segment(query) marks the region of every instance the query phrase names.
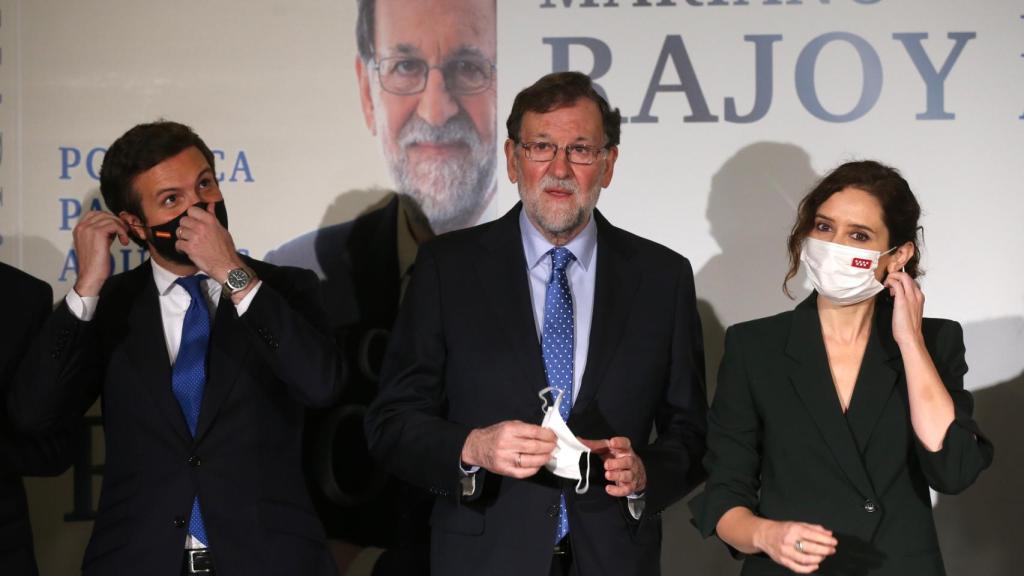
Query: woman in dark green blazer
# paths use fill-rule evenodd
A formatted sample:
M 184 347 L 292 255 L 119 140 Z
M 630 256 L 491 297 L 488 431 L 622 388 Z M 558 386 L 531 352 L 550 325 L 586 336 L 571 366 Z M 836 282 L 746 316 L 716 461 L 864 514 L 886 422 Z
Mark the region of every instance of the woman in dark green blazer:
M 704 461 L 709 476 L 704 492 L 691 502 L 695 524 L 706 537 L 717 533 L 735 556 L 744 558 L 743 575 L 806 573 L 841 576 L 928 576 L 945 574 L 933 520 L 928 487 L 950 495 L 966 489 L 991 462 L 993 449 L 972 418 L 972 396 L 962 388 L 966 367 L 961 326 L 950 320 L 923 318 L 924 297 L 914 278 L 919 275 L 917 236 L 920 208 L 905 180 L 894 170 L 874 162 L 845 163 L 827 176 L 802 200 L 789 242 L 791 280 L 802 261 L 815 291 L 792 311 L 732 326 L 726 333 L 725 350 L 709 420 L 708 451 Z

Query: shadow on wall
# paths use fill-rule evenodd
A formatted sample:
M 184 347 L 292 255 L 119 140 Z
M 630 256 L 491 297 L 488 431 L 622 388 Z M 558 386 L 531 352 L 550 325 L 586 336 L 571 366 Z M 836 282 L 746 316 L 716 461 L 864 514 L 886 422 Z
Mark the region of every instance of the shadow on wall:
M 793 308 L 796 304 L 780 291 L 788 265 L 785 242 L 795 217 L 797 203 L 819 178 L 811 166 L 808 154 L 799 147 L 784 143 L 760 142 L 742 148 L 720 168 L 711 181 L 707 212 L 711 233 L 722 251 L 696 272 L 695 280 L 706 351 L 709 399 L 713 395 L 717 370 L 723 350 L 725 326 L 773 314 Z M 724 545 L 714 538 L 705 541 L 691 524 L 689 511 L 684 504 L 677 504 L 664 515 L 665 543 L 662 554 L 662 563 L 665 574 L 695 574 L 703 576 L 732 576 L 739 573 L 742 564 L 730 557 Z M 802 293 L 802 273 L 790 283 L 792 292 L 799 298 Z
M 326 207 L 319 228 L 323 228 L 352 220 L 366 213 L 381 207 L 389 201 L 392 193 L 390 190 L 382 188 L 369 188 L 365 189 L 354 189 L 338 194 L 332 203 Z
M 35 236 L 27 236 L 19 239 L 22 245 L 23 269 L 36 276 L 45 278 L 51 275 L 58 275 L 64 267 L 68 252 L 71 247 L 70 239 L 67 247 L 62 251 L 47 239 Z M 76 276 L 73 272 L 68 272 L 68 281 L 65 286 L 59 283 L 51 284 L 53 288 L 53 296 L 56 302 L 63 298 L 66 292 L 73 284 Z
M 982 430 L 992 441 L 995 447 L 994 462 L 967 491 L 957 496 L 940 495 L 935 511 L 935 518 L 947 570 L 950 576 L 1018 576 L 1024 563 L 1024 548 L 1020 544 L 1019 520 L 1024 514 L 1024 445 L 1020 438 L 1023 428 L 1021 422 L 1024 412 L 1024 369 L 1020 365 L 1024 358 L 1024 318 L 1003 318 L 964 325 L 967 358 L 972 370 L 986 373 L 1009 364 L 1016 364 L 1017 374 L 1005 380 L 988 380 L 974 385 L 975 417 Z

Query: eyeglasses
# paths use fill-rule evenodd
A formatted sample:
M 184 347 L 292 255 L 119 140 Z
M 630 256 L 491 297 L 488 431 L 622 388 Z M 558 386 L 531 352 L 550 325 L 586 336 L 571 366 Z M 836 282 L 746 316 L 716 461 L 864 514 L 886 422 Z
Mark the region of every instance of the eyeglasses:
M 385 91 L 398 95 L 410 95 L 422 92 L 426 86 L 430 69 L 439 69 L 444 79 L 446 88 L 450 93 L 464 95 L 480 93 L 491 86 L 495 65 L 485 58 L 468 57 L 452 59 L 439 66 L 429 65 L 424 59 L 412 57 L 393 57 L 380 59 L 372 67 L 377 71 L 380 84 Z
M 562 147 L 548 142 L 523 142 L 517 144 L 524 150 L 527 159 L 538 162 L 548 162 L 554 159 L 560 147 L 564 149 L 568 161 L 573 164 L 582 165 L 591 165 L 608 147 L 598 147 L 580 144 L 573 144 Z

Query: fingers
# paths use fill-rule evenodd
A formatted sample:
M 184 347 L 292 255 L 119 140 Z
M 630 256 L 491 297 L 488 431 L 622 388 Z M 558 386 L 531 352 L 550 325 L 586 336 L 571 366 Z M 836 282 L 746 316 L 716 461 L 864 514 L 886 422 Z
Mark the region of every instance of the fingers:
M 828 530 L 818 525 L 799 523 L 793 523 L 788 526 L 779 551 L 783 560 L 784 565 L 798 573 L 811 573 L 817 570 L 821 562 L 827 557 L 835 553 L 838 542 Z
M 550 453 L 546 454 L 516 453 L 513 459 L 515 467 L 529 471 L 531 475 L 535 473 L 549 461 L 551 457 Z
M 604 439 L 598 440 L 594 440 L 577 437 L 580 442 L 590 449 L 593 454 L 602 455 L 606 455 L 610 453 L 609 441 Z
M 110 246 L 116 235 L 124 246 L 129 242 L 127 226 L 117 217 L 107 211 L 89 211 L 82 217 L 73 230 L 74 245 L 78 256 L 78 276 L 74 288 L 79 295 L 90 296 L 98 294 L 100 288 L 111 272 L 110 255 Z
M 609 495 L 621 497 L 641 492 L 646 488 L 646 475 L 642 460 L 633 452 L 629 439 L 624 437 L 617 437 L 609 440 L 609 445 L 614 457 L 605 460 L 605 478 L 612 483 L 605 487 Z
M 630 440 L 626 437 L 614 437 L 608 440 L 608 445 L 611 451 L 617 455 L 620 453 L 630 453 L 632 452 Z
M 915 301 L 923 301 L 924 297 L 919 284 L 908 274 L 901 272 L 892 272 L 886 277 L 885 285 L 890 288 L 890 292 L 895 298 L 897 290 L 906 297 Z
M 819 525 L 813 524 L 799 523 L 798 525 L 801 529 L 798 536 L 802 540 L 814 542 L 834 548 L 837 546 L 838 542 L 831 531 Z
M 556 446 L 554 433 L 542 427 L 518 421 L 506 421 L 481 429 L 477 429 L 470 433 L 463 451 L 463 462 L 472 465 L 478 465 L 494 473 L 517 478 L 524 478 L 534 475 L 550 458 Z
M 635 484 L 629 483 L 631 484 L 624 484 L 620 485 L 616 484 L 610 484 L 605 486 L 606 493 L 614 497 L 619 498 L 626 497 L 632 494 L 635 494 L 642 491 L 636 488 Z

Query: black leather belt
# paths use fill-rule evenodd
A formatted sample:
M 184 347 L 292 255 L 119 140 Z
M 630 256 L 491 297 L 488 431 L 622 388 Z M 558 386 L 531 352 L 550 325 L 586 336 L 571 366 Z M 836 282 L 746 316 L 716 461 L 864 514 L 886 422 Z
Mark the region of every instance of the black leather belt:
M 568 538 L 564 539 L 554 546 L 553 555 L 556 556 L 571 556 L 571 549 Z
M 212 558 L 208 549 L 196 549 L 194 550 L 185 550 L 182 572 L 183 576 L 215 576 Z
M 567 576 L 573 573 L 573 553 L 569 538 L 567 537 L 554 546 L 550 574 L 553 576 Z

